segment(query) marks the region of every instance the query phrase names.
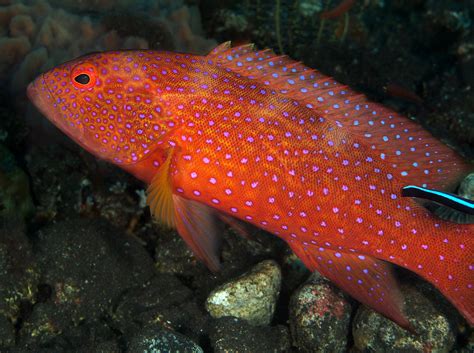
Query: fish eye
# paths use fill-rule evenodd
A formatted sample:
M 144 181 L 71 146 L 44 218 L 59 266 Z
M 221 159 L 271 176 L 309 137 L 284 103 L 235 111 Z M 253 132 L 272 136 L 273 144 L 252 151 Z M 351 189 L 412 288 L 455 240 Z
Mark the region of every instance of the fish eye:
M 72 83 L 76 88 L 81 89 L 88 89 L 94 87 L 96 83 L 97 79 L 97 72 L 96 68 L 93 64 L 89 63 L 80 63 L 71 70 L 70 77 Z
M 78 83 L 83 85 L 87 85 L 90 81 L 90 76 L 87 74 L 83 73 L 81 74 L 80 74 L 75 77 L 74 76 L 74 81 Z

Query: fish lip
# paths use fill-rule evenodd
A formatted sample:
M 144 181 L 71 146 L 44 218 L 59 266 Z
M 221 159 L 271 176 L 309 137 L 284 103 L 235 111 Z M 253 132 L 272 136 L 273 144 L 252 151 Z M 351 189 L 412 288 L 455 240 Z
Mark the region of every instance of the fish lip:
M 51 123 L 79 145 L 93 154 L 98 156 L 103 159 L 113 161 L 115 154 L 105 154 L 102 152 L 99 153 L 96 148 L 90 141 L 94 142 L 94 139 L 90 138 L 90 133 L 84 126 L 80 117 L 77 119 L 80 119 L 79 123 L 74 126 L 70 126 L 71 120 L 63 117 L 64 114 L 73 115 L 69 105 L 65 105 L 65 109 L 62 110 L 57 98 L 50 88 L 48 82 L 48 73 L 43 73 L 27 86 L 27 95 L 29 99 L 42 115 L 48 119 Z
M 38 78 L 28 84 L 26 92 L 28 98 L 39 110 L 39 107 L 40 105 L 36 103 L 39 103 L 39 94 L 38 89 L 37 89 L 35 84 L 36 82 L 36 80 L 40 79 L 39 76 Z M 41 79 L 43 79 L 43 75 L 41 75 Z
M 42 74 L 38 77 L 27 86 L 27 96 L 31 102 L 38 110 L 41 114 L 47 118 L 56 125 L 57 118 L 52 116 L 58 114 L 53 114 L 55 110 L 48 107 L 48 103 L 45 99 L 44 95 L 44 91 L 39 88 L 38 82 L 42 82 L 51 98 L 50 100 L 54 99 L 49 88 L 45 82 L 44 74 Z
M 52 92 L 47 82 L 46 75 L 43 73 L 28 85 L 26 92 L 29 99 L 44 117 L 45 117 L 65 134 L 74 139 L 81 139 L 84 133 L 82 123 L 81 128 L 75 127 L 72 129 L 64 119 L 63 115 L 58 107 L 54 107 L 53 103 L 57 100 L 56 96 Z M 69 106 L 66 106 L 66 111 L 71 114 Z M 44 87 L 44 90 L 39 87 L 40 85 Z M 47 93 L 50 97 L 46 97 Z

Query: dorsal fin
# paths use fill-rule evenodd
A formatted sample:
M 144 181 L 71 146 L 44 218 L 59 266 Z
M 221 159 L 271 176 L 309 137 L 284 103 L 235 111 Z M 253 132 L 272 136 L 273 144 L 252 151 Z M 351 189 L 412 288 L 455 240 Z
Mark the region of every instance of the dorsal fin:
M 370 101 L 364 96 L 339 83 L 332 78 L 323 74 L 285 56 L 278 56 L 270 50 L 257 51 L 252 44 L 231 48 L 230 43 L 226 42 L 218 47 L 208 55 L 216 64 L 248 78 L 261 82 L 288 98 L 297 100 L 316 113 L 353 136 L 353 142 L 365 145 L 376 157 L 385 161 L 386 165 L 392 167 L 394 178 L 404 184 L 414 183 L 433 188 L 444 189 L 459 181 L 463 174 L 474 168 L 464 162 L 460 156 L 447 146 L 441 143 L 419 125 L 407 118 L 379 104 Z

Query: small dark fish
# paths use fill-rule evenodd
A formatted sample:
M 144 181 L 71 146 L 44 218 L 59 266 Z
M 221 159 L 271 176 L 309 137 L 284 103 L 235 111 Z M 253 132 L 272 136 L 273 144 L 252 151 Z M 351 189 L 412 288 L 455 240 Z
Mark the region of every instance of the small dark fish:
M 454 209 L 458 211 L 463 212 L 470 215 L 474 215 L 474 201 L 464 198 L 454 194 L 436 190 L 421 187 L 412 185 L 409 185 L 402 188 L 401 195 L 404 197 L 415 197 L 432 201 L 436 202 L 440 204 Z

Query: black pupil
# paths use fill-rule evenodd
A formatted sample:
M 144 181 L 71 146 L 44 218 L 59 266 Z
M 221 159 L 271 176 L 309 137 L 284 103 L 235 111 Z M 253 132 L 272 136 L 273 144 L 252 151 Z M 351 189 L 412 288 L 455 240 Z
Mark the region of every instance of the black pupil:
M 90 82 L 90 78 L 89 75 L 85 74 L 78 74 L 74 79 L 76 82 L 84 85 L 88 84 Z

